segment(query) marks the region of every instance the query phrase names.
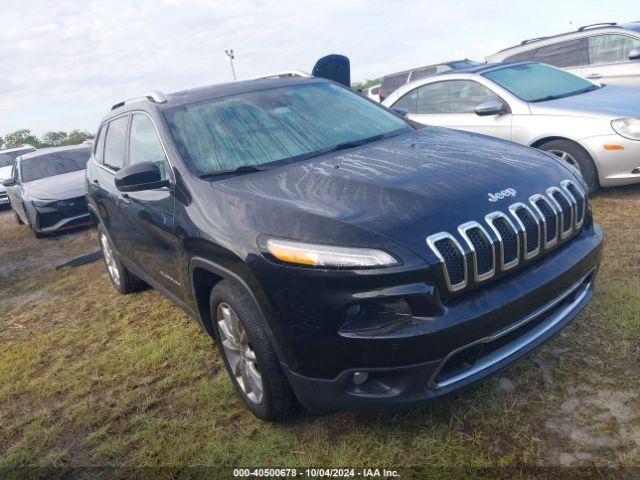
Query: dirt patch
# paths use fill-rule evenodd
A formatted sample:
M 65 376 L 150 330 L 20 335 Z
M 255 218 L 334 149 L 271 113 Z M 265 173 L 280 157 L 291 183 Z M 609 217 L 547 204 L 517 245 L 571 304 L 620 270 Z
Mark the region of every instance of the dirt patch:
M 632 391 L 601 389 L 570 389 L 567 393 L 567 398 L 560 406 L 559 416 L 545 423 L 545 428 L 554 435 L 566 440 L 565 450 L 557 452 L 557 463 L 563 466 L 575 466 L 591 462 L 599 450 L 614 450 L 640 453 L 640 425 L 634 422 L 638 417 L 639 393 Z

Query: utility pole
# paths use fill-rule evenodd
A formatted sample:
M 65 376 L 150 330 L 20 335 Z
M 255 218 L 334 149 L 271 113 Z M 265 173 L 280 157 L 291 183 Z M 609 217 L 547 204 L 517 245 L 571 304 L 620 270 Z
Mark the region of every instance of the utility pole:
M 226 50 L 225 48 L 225 53 L 229 59 L 233 77 L 234 81 L 236 80 L 236 76 L 234 67 L 233 62 L 234 58 L 235 58 L 234 54 L 233 49 Z

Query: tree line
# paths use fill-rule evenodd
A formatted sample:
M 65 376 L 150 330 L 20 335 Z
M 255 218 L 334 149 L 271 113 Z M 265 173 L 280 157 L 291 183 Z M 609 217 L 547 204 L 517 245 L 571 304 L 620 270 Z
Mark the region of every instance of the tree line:
M 34 134 L 28 129 L 19 129 L 4 136 L 0 136 L 0 149 L 6 149 L 18 147 L 25 144 L 29 144 L 37 148 L 54 147 L 79 144 L 88 139 L 93 139 L 94 135 L 86 131 L 75 129 L 69 132 L 61 131 L 50 131 L 39 137 Z

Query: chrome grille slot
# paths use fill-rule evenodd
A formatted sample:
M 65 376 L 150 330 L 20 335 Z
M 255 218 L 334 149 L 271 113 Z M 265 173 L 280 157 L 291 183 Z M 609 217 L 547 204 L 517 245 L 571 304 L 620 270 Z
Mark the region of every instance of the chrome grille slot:
M 427 238 L 427 243 L 442 263 L 445 281 L 449 290 L 453 292 L 464 288 L 467 284 L 467 272 L 466 259 L 463 249 L 455 238 L 447 232 L 443 232 L 433 235 Z
M 583 224 L 586 211 L 586 206 L 587 202 L 586 195 L 581 188 L 577 187 L 571 180 L 566 180 L 561 183 L 562 187 L 569 196 L 573 198 L 575 207 L 574 226 L 574 230 L 579 230 Z
M 520 251 L 520 246 L 518 236 L 518 232 L 512 221 L 503 212 L 494 212 L 486 216 L 486 221 L 498 239 L 500 251 L 500 269 L 504 271 L 514 267 L 519 263 Z
M 547 193 L 561 213 L 560 219 L 561 231 L 561 238 L 567 238 L 572 232 L 574 222 L 573 217 L 573 208 L 572 204 L 567 197 L 559 188 L 553 187 L 547 189 Z
M 588 198 L 582 186 L 570 180 L 564 180 L 559 187 L 551 187 L 541 194 L 533 194 L 526 203 L 518 202 L 508 206 L 508 211 L 496 211 L 486 215 L 482 223 L 471 221 L 458 226 L 455 235 L 447 232 L 441 232 L 427 237 L 427 243 L 442 265 L 442 276 L 449 292 L 456 292 L 465 288 L 470 284 L 478 284 L 493 277 L 499 272 L 505 272 L 551 248 L 580 231 L 586 217 L 588 206 Z
M 523 256 L 525 260 L 532 258 L 540 252 L 540 226 L 539 221 L 528 206 L 522 203 L 517 203 L 510 206 L 509 209 L 523 233 Z
M 556 209 L 552 205 L 546 198 L 541 195 L 537 194 L 530 197 L 530 202 L 533 208 L 539 215 L 542 222 L 542 230 L 543 244 L 545 249 L 548 249 L 554 246 L 558 241 L 559 223 Z
M 471 250 L 472 261 L 473 265 L 474 281 L 479 282 L 487 279 L 493 276 L 495 272 L 495 249 L 490 237 L 484 228 L 478 222 L 467 222 L 457 229 Z

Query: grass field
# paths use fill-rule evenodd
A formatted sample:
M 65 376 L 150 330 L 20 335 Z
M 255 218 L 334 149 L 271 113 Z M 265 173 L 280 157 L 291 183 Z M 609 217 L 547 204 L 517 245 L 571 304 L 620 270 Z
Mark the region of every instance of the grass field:
M 593 201 L 595 216 L 606 232 L 606 248 L 595 297 L 586 310 L 559 336 L 511 368 L 472 389 L 425 408 L 401 414 L 375 415 L 343 413 L 322 417 L 301 414 L 282 424 L 266 424 L 252 417 L 237 398 L 212 341 L 185 314 L 155 290 L 120 297 L 110 285 L 103 262 L 55 271 L 54 265 L 97 248 L 94 230 L 36 240 L 5 211 L 0 216 L 0 478 L 22 466 L 57 466 L 59 472 L 78 466 L 161 466 L 181 468 L 185 466 L 334 466 L 403 467 L 415 465 L 462 468 L 456 472 L 473 478 L 472 468 L 506 466 L 514 477 L 522 466 L 640 466 L 640 186 L 603 191 Z

